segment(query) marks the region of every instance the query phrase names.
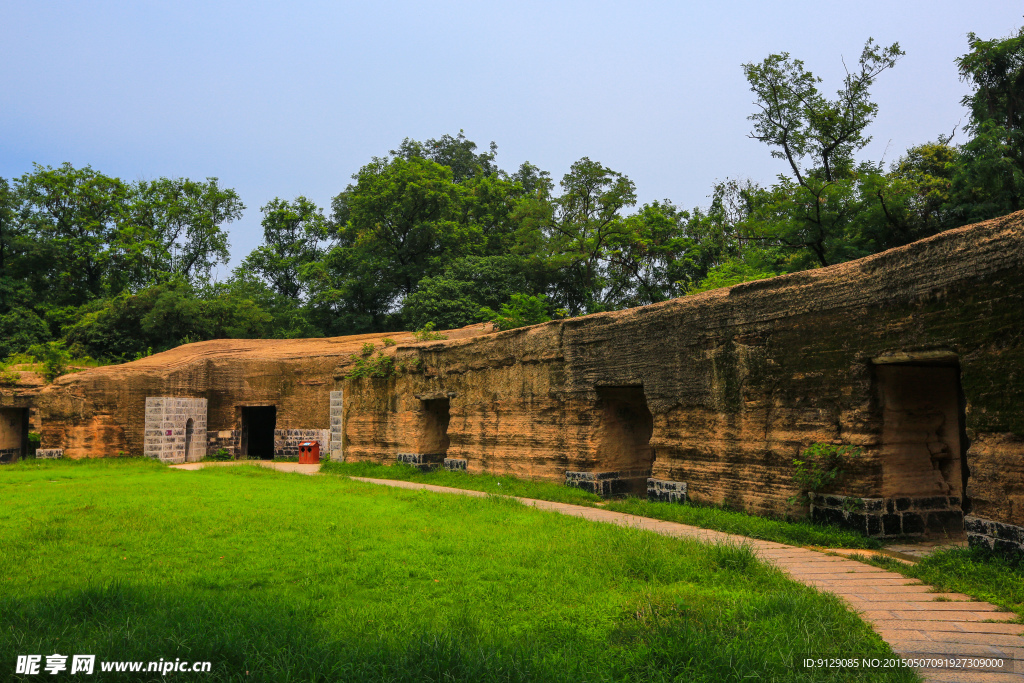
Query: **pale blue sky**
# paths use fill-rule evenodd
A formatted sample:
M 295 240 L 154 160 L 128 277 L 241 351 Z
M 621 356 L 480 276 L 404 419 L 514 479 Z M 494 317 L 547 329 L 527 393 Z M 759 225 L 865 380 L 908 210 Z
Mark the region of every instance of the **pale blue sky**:
M 1007 35 L 1023 23 L 1021 2 L 991 1 L 721 2 L 324 2 L 51 2 L 0 0 L 0 174 L 9 179 L 31 170 L 31 163 L 87 165 L 127 180 L 164 176 L 215 177 L 239 192 L 248 209 L 243 219 L 229 226 L 234 265 L 262 240 L 259 207 L 277 195 L 288 200 L 302 193 L 325 208 L 361 165 L 397 146 L 405 136 L 424 139 L 462 130 L 483 148 L 492 140 L 499 144 L 498 164 L 511 171 L 526 159 L 560 178 L 572 162 L 585 155 L 633 178 L 641 201 L 668 198 L 685 207 L 703 204 L 714 180 L 741 176 L 768 183 L 782 168 L 763 145 L 747 138 L 753 101 L 739 65 L 785 50 L 804 61 L 832 93 L 840 84 L 843 57 L 853 67 L 867 36 L 885 45 L 898 40 L 908 55 L 881 78 L 874 91 L 880 110 L 864 158 L 894 160 L 908 147 L 951 131 L 966 115 L 959 102 L 968 89 L 959 79 L 953 59 L 964 53 L 969 30 L 987 38 Z

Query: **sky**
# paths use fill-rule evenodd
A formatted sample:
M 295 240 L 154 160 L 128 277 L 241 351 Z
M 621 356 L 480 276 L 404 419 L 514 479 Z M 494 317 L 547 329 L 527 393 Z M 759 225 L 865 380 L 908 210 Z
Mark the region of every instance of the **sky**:
M 362 165 L 398 146 L 405 137 L 422 140 L 462 131 L 482 149 L 496 141 L 499 167 L 511 171 L 527 160 L 559 178 L 584 155 L 634 180 L 640 203 L 666 198 L 683 207 L 705 206 L 714 181 L 742 177 L 769 184 L 784 168 L 763 144 L 749 138 L 754 102 L 740 66 L 782 51 L 804 61 L 830 95 L 841 86 L 844 61 L 852 70 L 868 36 L 885 46 L 897 41 L 907 55 L 872 88 L 880 112 L 868 131 L 875 139 L 860 155 L 862 159 L 895 161 L 907 148 L 952 132 L 968 120 L 960 101 L 970 88 L 960 81 L 954 60 L 966 52 L 969 31 L 985 39 L 1007 36 L 1024 23 L 1020 1 L 866 0 L 854 3 L 780 1 L 566 2 L 381 1 L 377 2 L 105 2 L 0 0 L 0 177 L 17 178 L 37 164 L 86 166 L 129 181 L 162 177 L 216 178 L 237 191 L 247 208 L 242 219 L 229 225 L 233 267 L 262 240 L 260 207 L 272 199 L 304 195 L 325 209 Z

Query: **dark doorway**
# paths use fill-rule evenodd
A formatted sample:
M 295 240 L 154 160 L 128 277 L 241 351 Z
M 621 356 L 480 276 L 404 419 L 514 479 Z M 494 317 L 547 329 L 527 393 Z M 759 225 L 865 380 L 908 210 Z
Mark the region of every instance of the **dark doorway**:
M 654 459 L 654 448 L 649 444 L 653 431 L 653 417 L 648 407 L 642 386 L 622 386 L 618 387 L 598 387 L 597 392 L 599 400 L 601 423 L 598 429 L 597 456 L 599 469 L 603 471 L 646 471 L 651 469 Z
M 13 462 L 28 455 L 29 445 L 28 437 L 29 431 L 29 410 L 22 408 L 5 408 L 0 410 L 0 462 Z
M 185 432 L 185 444 L 184 453 L 185 461 L 188 462 L 190 458 L 193 439 L 194 425 L 194 420 L 190 417 L 186 423 Z
M 242 433 L 241 444 L 243 454 L 252 459 L 274 459 L 274 433 L 276 426 L 276 406 L 247 406 L 241 408 Z
M 966 483 L 963 476 L 966 447 L 964 436 L 964 420 L 958 367 L 950 365 L 902 364 L 887 364 L 876 367 L 883 420 L 882 444 L 883 472 L 882 488 L 884 497 L 952 496 L 962 497 Z
M 423 400 L 423 426 L 419 449 L 421 454 L 435 456 L 440 461 L 446 456 L 450 441 L 447 434 L 450 418 L 450 399 L 445 398 L 441 399 Z

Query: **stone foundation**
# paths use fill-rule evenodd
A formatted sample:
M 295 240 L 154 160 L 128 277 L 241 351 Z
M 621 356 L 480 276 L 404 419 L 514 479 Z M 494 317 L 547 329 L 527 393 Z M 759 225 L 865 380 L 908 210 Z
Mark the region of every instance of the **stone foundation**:
M 427 471 L 438 468 L 443 465 L 446 459 L 443 453 L 429 453 L 425 454 L 407 453 L 397 453 L 397 462 L 408 464 L 423 471 Z
M 468 461 L 465 459 L 445 458 L 443 464 L 444 469 L 451 471 L 466 471 L 467 469 Z
M 565 471 L 565 486 L 579 488 L 604 497 L 620 497 L 630 495 L 640 495 L 646 488 L 646 483 L 651 473 L 650 470 L 629 470 L 625 471 L 599 472 L 581 472 Z
M 1004 523 L 968 515 L 964 520 L 964 525 L 969 545 L 973 547 L 982 547 L 1009 555 L 1024 554 L 1024 527 Z
M 830 524 L 858 531 L 872 537 L 921 536 L 930 533 L 960 535 L 965 527 L 960 497 L 934 496 L 927 497 L 871 498 L 825 494 L 811 494 L 810 517 L 812 521 Z
M 58 448 L 59 449 L 37 449 L 35 456 L 36 458 L 47 459 L 58 459 L 63 457 L 64 451 Z
M 206 455 L 212 455 L 222 449 L 227 451 L 233 459 L 238 457 L 239 433 L 235 430 L 215 430 L 207 432 L 207 444 Z
M 22 456 L 22 448 L 8 448 L 6 449 L 0 449 L 0 462 L 13 462 L 19 460 Z
M 647 478 L 647 496 L 649 500 L 661 502 L 686 503 L 688 499 L 687 494 L 688 486 L 686 482 L 681 482 L 665 480 L 653 478 Z

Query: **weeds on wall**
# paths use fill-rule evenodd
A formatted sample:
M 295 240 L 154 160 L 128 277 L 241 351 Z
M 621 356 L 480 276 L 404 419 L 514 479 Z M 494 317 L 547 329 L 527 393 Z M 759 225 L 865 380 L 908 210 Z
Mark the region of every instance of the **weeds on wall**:
M 793 459 L 793 479 L 801 493 L 788 499 L 790 503 L 806 505 L 810 503 L 810 494 L 824 491 L 837 485 L 848 471 L 861 457 L 862 449 L 849 445 L 839 445 L 820 443 L 815 443 L 804 450 L 801 455 Z
M 391 356 L 386 355 L 382 352 L 378 352 L 376 356 L 351 356 L 354 362 L 353 366 L 345 376 L 347 378 L 370 377 L 383 378 L 392 377 L 395 373 L 395 359 Z

